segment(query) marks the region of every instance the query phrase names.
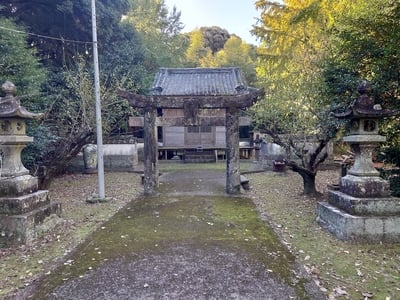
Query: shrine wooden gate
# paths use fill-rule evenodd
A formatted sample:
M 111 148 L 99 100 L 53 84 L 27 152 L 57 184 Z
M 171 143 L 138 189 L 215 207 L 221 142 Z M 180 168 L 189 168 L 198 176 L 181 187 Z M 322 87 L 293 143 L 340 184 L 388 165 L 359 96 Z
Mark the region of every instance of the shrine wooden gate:
M 250 106 L 265 94 L 261 89 L 246 87 L 241 84 L 235 86 L 233 90 L 226 92 L 226 86 L 243 82 L 239 68 L 221 68 L 207 69 L 197 68 L 195 69 L 160 69 L 161 74 L 179 74 L 176 79 L 182 80 L 181 75 L 191 75 L 196 74 L 210 79 L 210 75 L 232 75 L 236 81 L 229 79 L 230 83 L 218 82 L 224 87 L 218 88 L 214 78 L 212 82 L 206 81 L 201 86 L 196 78 L 196 93 L 189 94 L 187 89 L 183 92 L 179 90 L 179 84 L 174 90 L 175 95 L 161 93 L 162 87 L 153 85 L 154 95 L 147 96 L 135 94 L 122 90 L 118 91 L 119 96 L 127 99 L 132 107 L 143 110 L 144 118 L 144 191 L 146 195 L 154 194 L 159 186 L 158 149 L 157 129 L 156 125 L 157 111 L 164 109 L 184 109 L 184 116 L 168 121 L 170 126 L 225 126 L 226 130 L 226 193 L 231 194 L 240 194 L 239 143 L 239 111 Z M 198 117 L 201 109 L 225 109 L 225 119 L 208 117 Z M 210 84 L 212 84 L 212 93 L 210 93 Z M 199 86 L 203 87 L 199 93 Z M 158 83 L 157 76 L 155 82 Z

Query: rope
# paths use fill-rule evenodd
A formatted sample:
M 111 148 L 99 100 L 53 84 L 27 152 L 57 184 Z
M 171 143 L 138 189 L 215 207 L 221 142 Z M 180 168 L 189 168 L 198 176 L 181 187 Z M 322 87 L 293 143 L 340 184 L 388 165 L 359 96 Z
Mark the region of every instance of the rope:
M 29 32 L 25 32 L 20 30 L 13 29 L 1 26 L 0 25 L 0 29 L 11 32 L 13 32 L 21 34 L 25 34 L 42 38 L 53 40 L 57 40 L 63 42 L 67 42 L 79 44 L 93 44 L 93 42 L 90 42 L 75 40 L 60 38 L 49 36 L 33 33 Z

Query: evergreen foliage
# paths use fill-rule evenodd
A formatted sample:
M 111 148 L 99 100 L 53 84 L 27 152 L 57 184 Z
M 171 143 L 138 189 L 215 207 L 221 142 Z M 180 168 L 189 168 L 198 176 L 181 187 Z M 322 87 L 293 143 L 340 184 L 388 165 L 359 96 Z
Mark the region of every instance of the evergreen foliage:
M 170 13 L 167 8 L 164 0 L 136 0 L 132 2 L 132 7 L 127 14 L 125 21 L 133 25 L 139 33 L 141 37 L 143 45 L 147 53 L 147 60 L 146 64 L 151 68 L 166 67 L 180 67 L 182 64 L 182 60 L 188 41 L 186 37 L 180 33 L 184 26 L 180 20 L 181 13 L 174 7 Z
M 27 31 L 35 34 L 29 36 L 28 43 L 38 49 L 43 63 L 60 66 L 67 65 L 74 62 L 74 57 L 88 53 L 89 59 L 92 52 L 91 7 L 91 2 L 86 0 L 6 0 L 0 11 L 0 15 L 9 18 L 14 19 L 17 24 L 25 25 Z M 111 39 L 118 27 L 122 16 L 129 10 L 129 0 L 102 0 L 96 2 L 99 48 L 99 54 L 104 49 L 108 47 Z M 46 38 L 48 36 L 53 37 L 53 39 Z
M 359 1 L 357 6 L 343 14 L 332 32 L 332 47 L 325 68 L 324 77 L 330 88 L 330 94 L 337 104 L 342 107 L 352 102 L 355 96 L 351 92 L 361 80 L 369 80 L 372 84 L 375 101 L 384 107 L 399 110 L 400 106 L 399 102 L 400 94 L 399 86 L 400 82 L 400 50 L 398 46 L 400 39 L 400 26 L 399 22 L 400 14 L 400 5 L 398 1 L 387 0 L 369 1 Z M 386 120 L 382 125 L 382 133 L 387 136 L 388 140 L 379 150 L 379 159 L 400 166 L 400 139 L 398 133 L 400 129 L 399 117 Z
M 94 142 L 95 125 L 93 75 L 91 38 L 91 7 L 89 1 L 11 1 L 1 10 L 0 14 L 14 18 L 17 22 L 25 24 L 30 33 L 26 45 L 38 50 L 38 56 L 47 69 L 47 80 L 40 91 L 40 97 L 36 98 L 37 109 L 46 114 L 43 122 L 30 124 L 28 133 L 35 138 L 35 142 L 24 150 L 24 161 L 35 174 L 42 166 L 47 170 L 45 180 L 64 171 L 66 165 L 81 149 L 87 143 Z M 124 88 L 142 93 L 146 92 L 156 67 L 150 68 L 146 64 L 147 56 L 140 39 L 133 26 L 120 20 L 129 7 L 129 1 L 111 1 L 97 1 L 98 34 L 103 118 L 103 131 L 105 135 L 116 133 L 127 132 L 127 117 L 135 113 L 125 100 L 117 99 L 116 88 Z M 23 59 L 17 57 L 15 61 L 20 69 L 14 75 L 20 79 L 29 76 L 27 71 L 22 69 Z M 16 81 L 17 89 L 21 86 L 27 90 L 20 82 Z M 46 16 L 51 11 L 50 17 Z
M 36 100 L 40 93 L 40 88 L 45 78 L 46 74 L 45 70 L 41 66 L 34 48 L 28 48 L 26 41 L 26 34 L 21 33 L 24 28 L 19 27 L 12 21 L 8 19 L 0 17 L 0 45 L 0 85 L 4 83 L 7 79 L 16 85 L 18 96 L 21 97 L 25 105 L 35 109 L 34 104 L 35 101 L 31 101 L 31 103 L 26 103 L 26 100 Z

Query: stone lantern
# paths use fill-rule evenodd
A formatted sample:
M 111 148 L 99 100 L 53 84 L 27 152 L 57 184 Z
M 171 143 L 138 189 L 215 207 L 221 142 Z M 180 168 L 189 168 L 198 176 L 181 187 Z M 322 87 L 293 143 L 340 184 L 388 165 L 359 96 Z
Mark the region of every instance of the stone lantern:
M 44 190 L 38 190 L 38 181 L 37 177 L 31 176 L 28 171 L 21 162 L 21 151 L 25 148 L 27 144 L 33 141 L 33 138 L 26 135 L 26 125 L 25 120 L 41 118 L 42 114 L 31 113 L 21 106 L 18 98 L 14 97 L 15 87 L 13 83 L 7 81 L 2 85 L 2 89 L 6 96 L 0 98 L 0 244 L 6 245 L 19 244 L 26 244 L 34 239 L 39 228 L 44 226 L 45 220 L 52 215 L 61 213 L 61 205 L 58 203 L 51 203 L 48 195 L 48 191 Z
M 350 133 L 342 140 L 349 143 L 355 156 L 354 164 L 347 173 L 340 181 L 339 190 L 332 190 L 328 192 L 328 203 L 319 203 L 317 210 L 317 221 L 327 228 L 342 240 L 354 240 L 374 242 L 388 241 L 400 242 L 400 198 L 390 197 L 390 187 L 388 182 L 380 177 L 378 172 L 374 167 L 372 159 L 374 150 L 378 144 L 387 141 L 384 136 L 379 135 L 379 119 L 394 115 L 393 111 L 382 109 L 381 105 L 375 103 L 374 98 L 369 95 L 371 90 L 370 83 L 364 82 L 358 88 L 360 96 L 349 110 L 343 113 L 334 115 L 338 118 L 346 118 L 350 120 Z

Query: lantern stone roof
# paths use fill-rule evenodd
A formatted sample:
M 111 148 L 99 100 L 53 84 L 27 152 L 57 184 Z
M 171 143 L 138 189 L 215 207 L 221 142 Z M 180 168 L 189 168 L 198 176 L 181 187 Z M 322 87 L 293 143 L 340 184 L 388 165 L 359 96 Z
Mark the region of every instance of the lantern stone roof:
M 399 112 L 393 110 L 383 109 L 381 105 L 375 103 L 375 99 L 370 95 L 371 91 L 371 83 L 364 81 L 358 86 L 358 91 L 360 95 L 355 101 L 351 107 L 346 111 L 342 113 L 338 113 L 334 114 L 335 117 L 340 118 L 358 118 L 362 117 L 377 118 L 383 117 L 392 116 Z
M 40 114 L 29 112 L 25 107 L 21 106 L 19 98 L 14 96 L 16 89 L 15 85 L 11 81 L 6 81 L 1 87 L 3 92 L 7 95 L 0 98 L 0 118 L 9 118 L 13 117 L 25 119 L 38 119 L 43 117 L 43 114 Z
M 255 89 L 248 87 L 240 69 L 237 67 L 229 67 L 225 68 L 161 68 L 155 77 L 152 87 L 152 95 L 169 96 L 222 96 L 246 94 Z

